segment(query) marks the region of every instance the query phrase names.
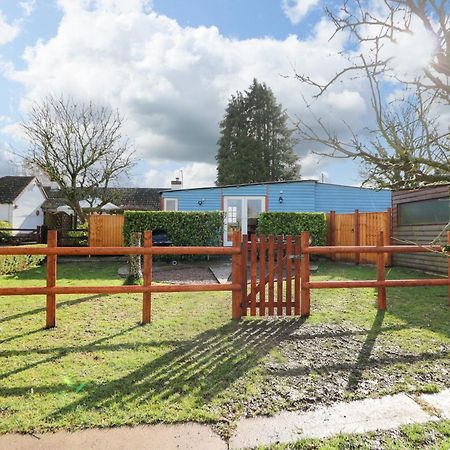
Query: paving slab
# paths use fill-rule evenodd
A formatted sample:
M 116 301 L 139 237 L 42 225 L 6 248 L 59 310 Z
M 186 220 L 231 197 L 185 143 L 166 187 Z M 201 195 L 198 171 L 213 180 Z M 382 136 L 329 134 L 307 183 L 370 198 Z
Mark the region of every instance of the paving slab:
M 323 438 L 342 433 L 363 433 L 371 431 L 392 429 L 409 423 L 424 423 L 436 418 L 422 409 L 414 400 L 403 393 L 378 399 L 367 399 L 348 403 L 344 402 L 338 403 L 330 407 L 322 407 L 310 412 L 283 412 L 272 417 L 264 417 L 241 419 L 238 424 L 237 429 L 230 441 L 230 449 L 251 448 L 261 445 L 292 442 L 302 438 Z
M 424 394 L 420 396 L 420 400 L 425 402 L 437 410 L 443 418 L 450 419 L 450 389 L 446 389 L 438 393 L 432 394 Z
M 51 433 L 31 435 L 11 434 L 0 436 L 0 448 L 11 450 L 61 450 L 123 450 L 127 449 L 166 450 L 181 449 L 194 450 L 227 450 L 227 444 L 206 425 L 196 424 L 190 424 L 138 426 L 134 427 L 120 427 L 108 429 L 92 429 L 73 432 L 60 431 L 55 433 Z

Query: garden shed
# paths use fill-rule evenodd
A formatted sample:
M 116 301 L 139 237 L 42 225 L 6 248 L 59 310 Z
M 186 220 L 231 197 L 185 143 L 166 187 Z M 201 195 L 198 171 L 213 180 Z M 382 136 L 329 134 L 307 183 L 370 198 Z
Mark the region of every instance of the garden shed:
M 447 240 L 447 230 L 449 230 L 450 214 L 450 183 L 411 190 L 397 190 L 392 193 L 392 216 L 394 240 L 395 244 L 407 244 L 416 243 L 422 245 L 426 245 L 433 242 L 437 244 L 445 244 Z M 441 273 L 447 273 L 447 257 L 443 254 L 439 254 L 431 253 L 398 254 L 394 255 L 394 264 L 401 266 Z
M 380 190 L 325 183 L 321 183 L 315 180 L 298 180 L 296 181 L 274 182 L 227 186 L 178 189 L 162 192 L 161 197 L 161 209 L 168 211 L 213 211 L 220 210 L 225 212 L 225 228 L 224 243 L 229 246 L 230 240 L 227 233 L 235 226 L 239 227 L 244 234 L 250 234 L 255 231 L 257 218 L 261 212 L 322 212 L 326 213 L 333 210 L 337 213 L 350 213 L 357 209 L 361 212 L 372 212 L 385 211 L 391 207 L 391 192 L 387 190 Z

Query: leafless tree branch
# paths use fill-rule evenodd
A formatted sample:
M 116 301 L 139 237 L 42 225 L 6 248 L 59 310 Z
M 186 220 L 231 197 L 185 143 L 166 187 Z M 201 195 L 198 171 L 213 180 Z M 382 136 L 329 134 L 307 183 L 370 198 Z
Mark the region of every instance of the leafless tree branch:
M 123 119 L 119 114 L 103 106 L 97 106 L 92 103 L 79 103 L 74 100 L 49 96 L 40 103 L 34 104 L 27 121 L 21 124 L 31 146 L 24 157 L 27 164 L 38 168 L 51 180 L 56 182 L 68 201 L 69 206 L 75 211 L 81 221 L 85 221 L 85 214 L 80 205 L 81 200 L 100 198 L 103 204 L 111 200 L 105 196 L 109 186 L 132 167 L 134 154 L 127 140 L 122 134 Z

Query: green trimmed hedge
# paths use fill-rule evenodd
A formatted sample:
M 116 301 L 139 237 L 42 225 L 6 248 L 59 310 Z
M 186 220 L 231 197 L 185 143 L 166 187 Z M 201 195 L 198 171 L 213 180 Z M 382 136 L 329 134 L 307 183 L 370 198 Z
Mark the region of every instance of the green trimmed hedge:
M 75 243 L 76 244 L 70 243 L 70 245 L 79 246 L 87 246 L 88 244 L 88 222 L 84 222 L 83 224 L 78 225 L 77 230 L 79 231 L 69 231 L 68 233 L 68 237 L 74 239 Z
M 46 257 L 45 255 L 0 255 L 0 275 L 5 275 L 27 270 L 32 268 L 38 265 L 44 261 Z M 38 244 L 36 245 L 29 245 L 33 247 L 36 246 L 41 247 L 46 245 Z
M 124 235 L 125 245 L 129 245 L 130 234 L 134 232 L 143 232 L 147 230 L 152 230 L 161 229 L 165 231 L 172 242 L 174 246 L 220 246 L 222 243 L 224 220 L 223 212 L 218 211 L 210 212 L 191 212 L 169 211 L 126 211 L 124 214 Z M 171 257 L 168 259 L 176 259 Z
M 305 213 L 277 212 L 264 212 L 259 215 L 257 233 L 265 235 L 290 235 L 294 236 L 299 234 L 303 231 L 310 231 L 312 239 L 312 245 L 326 245 L 326 238 L 327 230 L 326 217 L 324 213 Z
M 10 237 L 11 237 L 12 233 L 11 231 L 0 231 L 0 243 L 3 243 L 9 241 Z M 0 229 L 3 228 L 12 228 L 10 223 L 7 221 L 0 221 Z

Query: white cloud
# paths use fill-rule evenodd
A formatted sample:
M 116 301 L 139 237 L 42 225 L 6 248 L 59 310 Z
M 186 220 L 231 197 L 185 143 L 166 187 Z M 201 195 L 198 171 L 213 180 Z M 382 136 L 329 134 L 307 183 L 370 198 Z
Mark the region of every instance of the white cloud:
M 213 186 L 216 179 L 216 165 L 214 164 L 196 162 L 186 165 L 182 165 L 175 170 L 171 169 L 165 169 L 161 170 L 151 169 L 144 175 L 144 184 L 150 186 L 169 187 L 171 181 L 178 177 L 183 179 L 183 186 L 184 188 Z M 153 168 L 158 164 L 154 163 Z
M 148 2 L 139 1 L 123 2 L 116 0 L 59 0 L 64 14 L 56 35 L 46 42 L 40 41 L 24 52 L 25 68 L 19 70 L 10 65 L 4 68 L 5 76 L 22 84 L 27 92 L 21 103 L 21 111 L 24 117 L 32 101 L 40 99 L 48 93 L 70 95 L 109 104 L 127 117 L 127 135 L 132 139 L 139 154 L 151 167 L 146 177 L 149 185 L 163 186 L 175 176 L 177 168 L 184 168 L 185 183 L 194 185 L 209 184 L 215 179 L 214 163 L 220 122 L 230 95 L 249 86 L 254 77 L 267 83 L 291 116 L 305 116 L 306 109 L 301 96 L 309 97 L 313 91 L 292 78 L 285 78 L 279 75 L 292 75 L 292 65 L 300 72 L 309 74 L 313 78 L 328 79 L 347 63 L 338 53 L 343 45 L 341 40 L 327 41 L 333 27 L 325 20 L 319 21 L 310 39 L 303 41 L 292 35 L 282 41 L 271 38 L 240 40 L 223 37 L 216 27 L 182 27 L 175 21 L 148 10 Z M 343 82 L 332 96 L 315 101 L 315 111 L 338 129 L 346 130 L 340 120 L 344 117 L 354 125 L 362 124 L 361 106 L 365 88 L 359 81 Z M 305 155 L 305 150 L 300 146 L 296 149 L 300 155 Z
M 326 169 L 326 162 L 325 157 L 315 154 L 310 151 L 306 156 L 301 159 L 301 173 L 303 179 L 313 179 L 321 181 L 328 181 L 329 177 L 329 173 Z
M 35 8 L 36 4 L 36 0 L 27 0 L 19 2 L 19 4 L 22 10 L 25 17 L 29 17 L 33 12 Z
M 13 24 L 9 24 L 3 14 L 0 11 L 0 45 L 3 45 L 13 41 L 16 38 L 20 31 L 20 29 L 17 25 Z
M 335 92 L 330 92 L 327 96 L 326 100 L 330 106 L 341 112 L 346 112 L 350 111 L 352 114 L 358 112 L 363 114 L 366 110 L 366 103 L 360 92 L 354 91 L 345 90 L 337 93 Z
M 284 13 L 293 24 L 298 24 L 306 15 L 311 9 L 319 3 L 319 0 L 282 0 L 282 8 Z

